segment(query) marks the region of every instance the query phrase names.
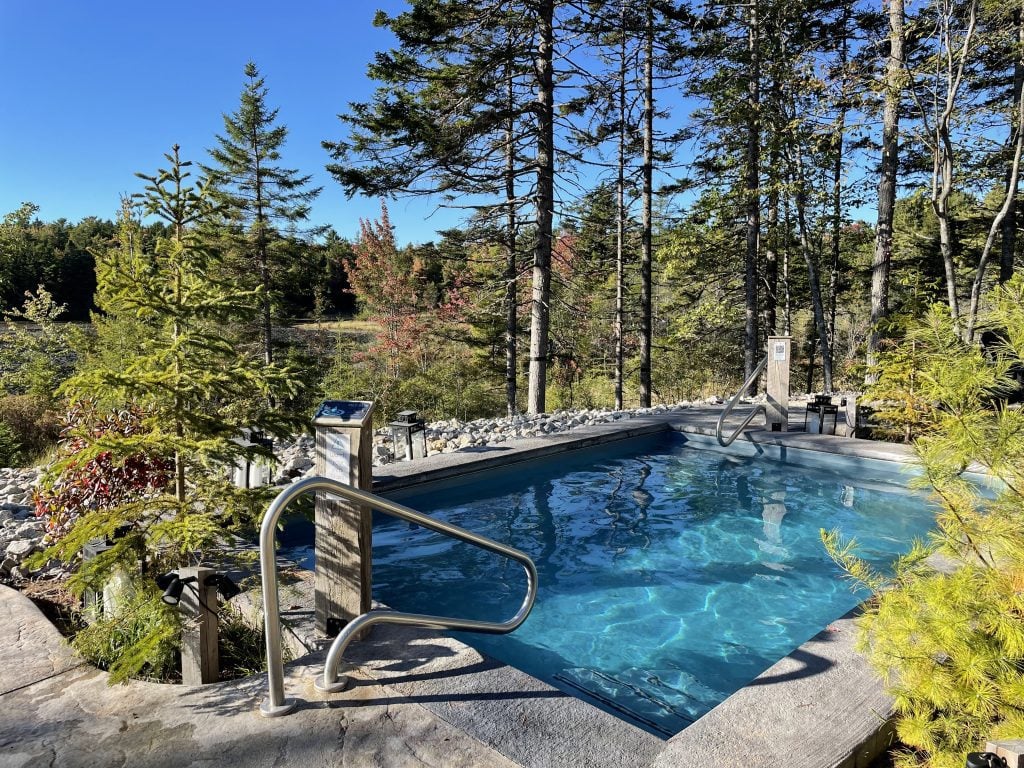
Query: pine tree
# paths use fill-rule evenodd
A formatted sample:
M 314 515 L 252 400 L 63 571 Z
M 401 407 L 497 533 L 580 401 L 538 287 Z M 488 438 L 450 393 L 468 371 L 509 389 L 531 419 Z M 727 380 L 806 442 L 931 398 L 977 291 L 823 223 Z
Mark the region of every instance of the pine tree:
M 237 264 L 235 276 L 240 284 L 259 288 L 259 324 L 262 355 L 267 366 L 273 362 L 273 340 L 272 313 L 276 274 L 281 270 L 279 251 L 275 246 L 279 238 L 277 226 L 294 224 L 308 218 L 310 204 L 322 189 L 309 187 L 311 176 L 279 165 L 281 150 L 287 137 L 287 127 L 276 124 L 279 109 L 268 108 L 266 101 L 268 90 L 255 64 L 249 61 L 244 71 L 247 81 L 241 94 L 239 108 L 233 113 L 224 115 L 225 134 L 217 136 L 218 147 L 208 151 L 214 165 L 202 168 L 213 180 L 213 195 L 230 224 L 239 229 L 242 258 Z
M 378 55 L 368 74 L 381 85 L 370 103 L 355 103 L 343 119 L 355 128 L 349 141 L 323 143 L 337 161 L 327 167 L 348 192 L 374 195 L 441 194 L 458 205 L 468 204 L 460 195 L 479 195 L 467 205 L 488 215 L 492 225 L 504 218 L 502 237 L 506 260 L 507 361 L 506 376 L 509 411 L 515 410 L 516 325 L 515 283 L 519 276 L 517 252 L 526 239 L 518 234 L 525 221 L 519 211 L 533 204 L 531 330 L 528 411 L 543 412 L 548 358 L 549 311 L 555 194 L 555 54 L 557 18 L 554 0 L 519 5 L 501 0 L 413 0 L 408 10 L 392 18 L 380 13 L 374 23 L 389 28 L 399 40 L 398 48 Z
M 874 591 L 861 620 L 861 645 L 895 699 L 898 738 L 911 749 L 899 756 L 899 765 L 960 768 L 967 752 L 982 749 L 987 739 L 1018 738 L 1024 731 L 1024 522 L 1024 411 L 1007 405 L 1004 398 L 1016 387 L 1009 374 L 1024 362 L 1024 282 L 1019 275 L 997 291 L 985 325 L 1000 342 L 987 353 L 962 341 L 948 310 L 937 304 L 913 335 L 929 351 L 916 380 L 921 400 L 938 405 L 930 415 L 930 428 L 914 445 L 924 471 L 921 485 L 930 489 L 938 509 L 934 532 L 897 563 L 892 577 L 874 572 L 856 556 L 856 542 L 841 542 L 837 532 L 821 533 L 831 555 L 856 581 Z M 965 473 L 979 464 L 990 477 L 989 488 L 982 490 Z M 934 568 L 934 555 L 940 556 L 941 569 Z
M 192 185 L 177 145 L 166 157 L 170 166 L 142 179 L 148 183 L 140 199 L 143 212 L 167 222 L 169 234 L 158 239 L 152 252 L 142 247 L 139 225 L 128 204 L 122 212 L 117 246 L 98 256 L 98 302 L 106 321 L 97 328 L 100 347 L 122 343 L 121 319 L 127 323 L 137 348 L 127 357 L 98 356 L 65 384 L 64 391 L 72 405 L 88 415 L 75 419 L 63 453 L 37 500 L 42 513 L 59 515 L 58 539 L 43 556 L 73 562 L 87 542 L 98 537 L 114 541 L 114 546 L 100 557 L 82 562 L 71 583 L 78 590 L 104 583 L 117 570 L 127 574 L 139 592 L 152 598 L 140 619 L 148 628 L 127 651 L 117 676 L 132 674 L 173 635 L 166 623 L 174 618 L 160 612 L 151 578 L 142 578 L 137 562 L 150 574 L 197 561 L 222 546 L 232 523 L 252 525 L 258 512 L 250 495 L 228 484 L 225 465 L 251 451 L 235 441 L 246 426 L 282 434 L 293 426 L 275 413 L 249 411 L 250 394 L 285 397 L 295 391 L 289 372 L 241 354 L 225 335 L 224 326 L 250 316 L 259 293 L 216 278 L 218 254 L 210 248 L 203 228 L 215 213 L 205 178 Z M 88 465 L 119 467 L 151 465 L 150 460 L 167 463 L 166 484 L 149 481 L 112 496 L 105 486 L 66 509 L 67 476 Z M 128 428 L 101 415 L 109 411 L 133 414 Z M 82 482 L 103 483 L 100 475 L 89 474 Z

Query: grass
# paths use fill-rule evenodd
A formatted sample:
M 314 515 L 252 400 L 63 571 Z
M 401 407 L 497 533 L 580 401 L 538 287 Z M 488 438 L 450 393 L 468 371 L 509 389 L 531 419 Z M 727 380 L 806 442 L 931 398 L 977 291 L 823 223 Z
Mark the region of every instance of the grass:
M 305 332 L 322 331 L 332 331 L 347 335 L 363 337 L 369 335 L 375 335 L 381 331 L 381 327 L 377 324 L 370 321 L 354 319 L 338 319 L 326 318 L 320 321 L 307 319 L 297 320 L 290 326 L 296 330 Z

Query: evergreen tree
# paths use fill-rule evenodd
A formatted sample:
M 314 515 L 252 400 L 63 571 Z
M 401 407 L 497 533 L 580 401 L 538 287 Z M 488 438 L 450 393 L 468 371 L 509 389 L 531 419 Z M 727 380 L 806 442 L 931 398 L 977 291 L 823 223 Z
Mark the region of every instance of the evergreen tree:
M 882 131 L 881 160 L 878 187 L 878 201 L 875 250 L 872 263 L 871 306 L 870 328 L 866 352 L 867 371 L 866 384 L 873 384 L 876 380 L 875 365 L 881 340 L 881 326 L 889 312 L 889 287 L 893 242 L 893 215 L 896 202 L 896 183 L 898 164 L 900 103 L 902 98 L 904 75 L 904 34 L 905 14 L 903 0 L 889 0 L 889 52 L 883 85 L 885 89 Z
M 899 756 L 898 765 L 961 768 L 967 752 L 981 750 L 987 739 L 1018 738 L 1024 731 L 1024 530 L 1024 411 L 1006 405 L 1005 397 L 1020 386 L 1008 375 L 1024 361 L 1024 282 L 1019 275 L 997 291 L 985 326 L 998 341 L 986 352 L 963 341 L 948 310 L 937 304 L 911 337 L 916 358 L 925 358 L 914 384 L 920 400 L 929 405 L 928 424 L 914 445 L 924 473 L 920 484 L 930 489 L 938 509 L 934 532 L 897 563 L 892 577 L 874 572 L 856 556 L 856 542 L 841 542 L 837 532 L 821 533 L 831 555 L 859 583 L 875 592 L 861 620 L 861 645 L 895 699 L 898 738 L 910 749 Z M 990 487 L 983 491 L 965 473 L 979 464 L 990 477 Z
M 517 314 L 515 284 L 520 272 L 517 256 L 522 240 L 518 230 L 527 222 L 520 210 L 533 207 L 531 327 L 528 411 L 543 412 L 548 358 L 549 311 L 555 194 L 555 53 L 558 3 L 551 0 L 525 4 L 496 0 L 414 0 L 407 11 L 392 18 L 380 13 L 374 23 L 389 28 L 399 40 L 398 48 L 378 55 L 369 75 L 381 85 L 371 102 L 352 105 L 351 113 L 342 118 L 356 129 L 348 141 L 323 143 L 337 161 L 327 167 L 349 193 L 376 195 L 441 193 L 451 201 L 470 193 L 480 198 L 456 203 L 490 214 L 487 222 L 496 230 L 500 219 L 506 263 L 507 356 L 506 375 L 509 411 L 514 407 Z
M 276 277 L 286 267 L 281 262 L 290 254 L 278 231 L 280 225 L 293 225 L 308 218 L 310 204 L 322 189 L 309 187 L 310 176 L 280 165 L 281 149 L 287 137 L 287 127 L 276 124 L 279 109 L 268 108 L 266 101 L 268 91 L 255 64 L 249 61 L 244 71 L 247 81 L 242 92 L 238 109 L 230 115 L 224 114 L 225 134 L 216 136 L 218 146 L 208 151 L 214 166 L 203 168 L 213 182 L 213 196 L 221 205 L 220 210 L 240 236 L 238 245 L 244 257 L 235 264 L 235 277 L 240 284 L 258 288 L 261 352 L 267 366 L 273 362 L 272 310 L 275 291 L 279 284 Z
M 43 556 L 74 562 L 86 542 L 99 537 L 114 540 L 114 546 L 100 557 L 82 562 L 71 586 L 78 589 L 105 583 L 113 572 L 127 573 L 150 606 L 140 620 L 147 628 L 127 651 L 118 676 L 134 673 L 175 634 L 167 629 L 172 617 L 160 612 L 151 579 L 142 579 L 137 563 L 151 574 L 200 560 L 205 553 L 222 546 L 232 521 L 251 525 L 259 512 L 248 493 L 228 484 L 225 466 L 251 451 L 235 441 L 248 426 L 279 434 L 293 427 L 275 413 L 249 410 L 250 394 L 282 397 L 295 391 L 289 372 L 242 354 L 225 335 L 224 326 L 249 316 L 258 293 L 215 277 L 218 255 L 210 248 L 203 228 L 215 213 L 204 178 L 192 187 L 177 145 L 166 157 L 170 166 L 142 179 L 148 182 L 141 200 L 143 212 L 167 222 L 169 234 L 158 239 L 152 252 L 143 248 L 139 225 L 126 204 L 121 217 L 118 244 L 98 257 L 99 303 L 107 322 L 97 328 L 100 346 L 120 343 L 118 320 L 130 322 L 136 347 L 125 357 L 99 356 L 65 384 L 64 390 L 73 406 L 95 416 L 74 419 L 64 454 L 38 498 L 42 514 L 56 515 L 58 540 Z M 82 483 L 96 483 L 95 492 L 70 505 L 65 502 L 80 484 L 64 482 L 86 465 L 125 467 L 140 463 L 167 462 L 166 479 L 112 495 L 101 475 L 87 474 Z M 112 411 L 132 416 L 112 421 L 101 414 Z

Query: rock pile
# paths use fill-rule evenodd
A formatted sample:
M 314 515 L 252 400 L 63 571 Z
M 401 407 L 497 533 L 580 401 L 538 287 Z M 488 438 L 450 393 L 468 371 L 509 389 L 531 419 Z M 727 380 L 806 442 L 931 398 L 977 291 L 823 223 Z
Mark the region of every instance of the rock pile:
M 41 473 L 40 468 L 0 468 L 0 554 L 0 581 L 18 580 L 25 575 L 19 570 L 24 558 L 40 550 L 44 529 L 43 521 L 35 516 L 32 504 L 32 491 Z
M 684 402 L 673 405 L 620 411 L 606 409 L 560 410 L 547 414 L 478 419 L 467 423 L 454 419 L 426 425 L 426 441 L 429 455 L 503 443 L 509 440 L 565 432 L 578 427 L 629 419 L 639 416 L 684 410 L 692 404 Z M 24 559 L 42 548 L 44 522 L 33 514 L 32 491 L 42 471 L 40 467 L 21 469 L 0 469 L 0 582 L 18 581 L 26 576 L 22 569 Z M 300 435 L 290 439 L 274 441 L 276 460 L 272 483 L 281 484 L 314 474 L 314 438 L 310 435 Z M 375 467 L 395 461 L 390 429 L 375 430 L 373 453 Z M 58 565 L 51 564 L 33 577 L 56 574 Z M 721 402 L 717 397 L 706 403 Z
M 533 416 L 521 414 L 510 417 L 484 418 L 466 422 L 454 419 L 427 424 L 425 431 L 428 455 L 498 444 L 512 439 L 533 437 L 569 431 L 577 427 L 612 422 L 646 415 L 680 411 L 691 406 L 687 401 L 675 404 L 620 411 L 607 409 L 573 410 L 557 410 L 552 413 Z M 278 459 L 275 483 L 288 482 L 298 477 L 311 476 L 314 472 L 314 440 L 312 436 L 304 435 L 290 440 L 275 441 L 274 451 Z M 395 461 L 394 448 L 391 433 L 387 427 L 374 432 L 373 460 L 374 466 L 382 466 Z M 721 403 L 720 398 L 714 398 L 706 403 Z

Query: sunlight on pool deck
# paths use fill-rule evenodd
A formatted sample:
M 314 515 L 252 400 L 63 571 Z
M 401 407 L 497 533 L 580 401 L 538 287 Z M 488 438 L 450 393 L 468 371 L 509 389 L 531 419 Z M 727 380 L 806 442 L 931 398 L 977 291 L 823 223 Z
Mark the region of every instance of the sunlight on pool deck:
M 287 667 L 286 692 L 300 701 L 297 713 L 270 721 L 255 714 L 266 687 L 265 676 L 195 688 L 134 682 L 126 686 L 107 687 L 107 676 L 74 658 L 55 630 L 21 594 L 0 588 L 0 623 L 5 663 L 0 669 L 4 714 L 0 720 L 1 766 L 175 766 L 368 765 L 507 766 L 801 766 L 805 768 L 866 766 L 886 742 L 880 731 L 892 705 L 864 661 L 853 650 L 855 632 L 851 617 L 841 618 L 679 734 L 665 742 L 435 631 L 378 626 L 367 641 L 354 643 L 349 654 L 359 667 L 357 684 L 347 692 L 323 697 L 311 685 L 324 660 L 318 651 Z M 717 409 L 693 410 L 596 426 L 476 451 L 445 454 L 378 470 L 378 491 L 545 454 L 553 456 L 575 447 L 673 428 L 706 432 L 713 430 Z M 860 457 L 908 462 L 912 455 L 907 447 L 795 433 L 750 432 L 737 442 L 738 449 L 798 463 L 826 451 L 855 466 Z M 303 589 L 281 599 L 301 637 Z

